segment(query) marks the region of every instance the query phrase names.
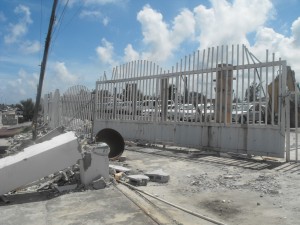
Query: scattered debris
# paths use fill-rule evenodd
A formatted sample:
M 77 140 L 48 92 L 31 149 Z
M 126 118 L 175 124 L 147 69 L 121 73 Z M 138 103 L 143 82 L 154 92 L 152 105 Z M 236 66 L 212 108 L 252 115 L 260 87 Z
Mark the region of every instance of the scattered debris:
M 1 199 L 4 203 L 8 204 L 10 202 L 8 198 L 6 198 L 8 197 L 4 195 L 0 195 L 0 201 Z
M 69 185 L 59 186 L 56 184 L 54 186 L 56 190 L 57 190 L 61 193 L 63 192 L 67 192 L 73 190 L 77 188 L 77 184 L 73 184 Z
M 226 171 L 224 168 L 224 174 L 217 174 L 211 173 L 213 174 L 204 173 L 197 175 L 186 175 L 190 180 L 189 184 L 193 188 L 193 192 L 199 192 L 205 190 L 215 190 L 219 189 L 230 190 L 239 190 L 246 189 L 254 191 L 260 193 L 261 198 L 266 194 L 272 195 L 276 195 L 280 194 L 280 186 L 276 176 L 272 173 L 267 173 L 258 175 L 258 177 L 250 176 L 247 174 L 239 173 L 238 170 L 240 169 L 235 169 L 235 172 L 231 171 Z M 187 187 L 184 191 L 188 192 L 191 190 Z
M 114 176 L 115 180 L 119 181 L 120 179 L 121 181 L 122 176 L 123 178 L 124 172 L 118 172 L 120 173 L 115 173 Z

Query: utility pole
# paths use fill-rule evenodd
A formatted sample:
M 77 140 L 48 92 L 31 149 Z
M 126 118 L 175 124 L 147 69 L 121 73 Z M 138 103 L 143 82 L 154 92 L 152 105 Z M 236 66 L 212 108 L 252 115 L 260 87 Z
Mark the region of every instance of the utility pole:
M 33 122 L 32 120 L 32 125 L 33 131 L 32 129 L 33 140 L 35 140 L 37 136 L 37 124 L 38 114 L 41 97 L 43 83 L 46 66 L 48 54 L 49 46 L 50 46 L 52 30 L 55 19 L 55 13 L 58 0 L 54 0 L 53 3 L 52 9 L 49 26 L 47 35 L 46 40 L 43 57 L 41 65 L 41 69 L 40 73 L 39 84 L 37 89 L 37 93 L 34 111 Z

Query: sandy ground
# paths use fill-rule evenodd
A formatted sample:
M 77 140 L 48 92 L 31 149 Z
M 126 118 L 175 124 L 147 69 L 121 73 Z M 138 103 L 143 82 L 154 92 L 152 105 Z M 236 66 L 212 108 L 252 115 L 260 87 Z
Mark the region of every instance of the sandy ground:
M 136 173 L 140 173 L 159 168 L 170 174 L 170 181 L 166 184 L 160 184 L 149 182 L 147 186 L 140 188 L 154 195 L 197 213 L 210 217 L 227 224 L 245 225 L 262 224 L 282 225 L 285 224 L 294 225 L 299 224 L 300 218 L 300 164 L 278 163 L 270 163 L 262 161 L 250 161 L 238 159 L 233 159 L 211 156 L 193 156 L 180 153 L 176 154 L 167 151 L 134 147 L 136 148 L 130 148 L 126 151 L 127 159 L 127 166 L 133 169 Z M 212 224 L 155 200 L 152 200 L 164 210 L 168 212 L 179 224 Z

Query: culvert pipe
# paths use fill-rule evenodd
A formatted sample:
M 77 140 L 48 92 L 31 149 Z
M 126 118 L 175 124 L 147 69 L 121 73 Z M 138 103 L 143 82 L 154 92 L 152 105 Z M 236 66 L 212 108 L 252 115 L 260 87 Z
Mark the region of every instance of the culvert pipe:
M 96 138 L 95 137 L 96 142 L 103 142 L 107 144 L 109 146 L 110 150 L 109 155 L 108 154 L 109 159 L 115 159 L 119 158 L 122 154 L 125 148 L 125 143 L 123 138 L 120 133 L 112 129 L 106 128 L 108 129 L 104 129 L 97 133 Z

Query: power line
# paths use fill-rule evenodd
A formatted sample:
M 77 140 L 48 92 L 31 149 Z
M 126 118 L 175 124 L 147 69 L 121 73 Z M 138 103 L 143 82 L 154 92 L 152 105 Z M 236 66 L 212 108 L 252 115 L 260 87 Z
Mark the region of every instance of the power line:
M 52 50 L 53 45 L 54 47 L 55 42 L 59 35 L 60 30 L 61 30 L 63 18 L 64 18 L 66 9 L 69 2 L 69 0 L 66 3 L 60 16 L 57 23 L 58 24 L 58 28 L 56 29 L 54 29 L 53 34 L 56 33 L 56 34 L 53 38 L 52 44 L 51 46 L 50 53 Z M 72 16 L 71 18 L 66 24 L 63 28 L 63 30 L 65 30 L 67 26 L 71 23 L 80 10 L 82 9 L 83 5 L 82 3 L 80 7 L 78 7 L 78 8 Z
M 60 30 L 61 26 L 66 10 L 67 6 L 68 6 L 69 0 L 67 0 L 67 1 L 64 6 L 62 12 L 59 17 L 57 21 L 57 27 L 59 28 L 54 27 L 54 29 L 52 33 L 53 36 L 56 32 L 57 30 L 57 36 Z

